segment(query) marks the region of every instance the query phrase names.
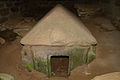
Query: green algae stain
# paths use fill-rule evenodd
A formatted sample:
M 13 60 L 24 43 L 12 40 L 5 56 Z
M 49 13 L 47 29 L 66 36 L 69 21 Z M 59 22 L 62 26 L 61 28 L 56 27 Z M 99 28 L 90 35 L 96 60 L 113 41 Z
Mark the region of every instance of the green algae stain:
M 23 62 L 25 63 L 23 63 L 26 68 L 26 69 L 31 70 L 32 70 L 34 69 L 34 65 L 31 63 Z
M 93 46 L 92 45 L 89 49 L 87 56 L 86 64 L 87 63 L 88 64 L 92 62 L 96 57 L 95 54 L 96 56 L 95 51 L 95 47 Z
M 84 52 L 80 49 L 76 48 L 72 50 L 71 50 L 68 54 L 70 58 L 71 65 L 71 69 L 73 69 L 78 66 L 82 65 L 84 63 L 83 56 L 82 52 Z
M 84 47 L 76 47 L 64 53 L 66 54 L 63 56 L 69 56 L 69 71 L 73 70 L 75 68 L 84 64 L 88 64 L 94 60 L 95 58 L 95 47 L 88 46 L 86 47 L 82 48 Z M 49 75 L 47 76 L 51 76 L 51 69 L 50 58 L 46 59 L 41 58 L 37 58 L 33 57 L 32 59 L 32 61 L 33 59 L 32 64 L 28 63 L 25 63 L 25 67 L 29 70 L 31 70 L 35 69 L 35 70 L 43 73 Z M 24 56 L 26 55 L 25 53 Z
M 88 47 L 80 48 L 82 47 L 78 47 L 73 49 L 69 51 L 67 52 L 69 53 L 67 53 L 70 59 L 70 64 L 71 70 L 75 68 L 84 64 L 88 64 L 94 60 L 95 58 L 95 51 L 94 47 Z
M 47 70 L 48 66 L 47 68 L 48 64 L 47 66 L 47 61 L 48 60 L 44 61 L 43 60 L 39 58 L 35 58 L 34 61 L 35 61 L 34 66 L 35 66 L 35 70 L 39 71 L 40 72 L 44 72 L 42 73 L 48 74 L 48 68 Z

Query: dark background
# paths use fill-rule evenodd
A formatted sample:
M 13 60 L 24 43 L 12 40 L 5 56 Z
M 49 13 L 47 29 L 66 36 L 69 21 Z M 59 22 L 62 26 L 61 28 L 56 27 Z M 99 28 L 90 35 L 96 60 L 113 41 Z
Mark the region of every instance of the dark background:
M 72 11 L 75 12 L 74 5 L 77 4 L 82 4 L 97 5 L 103 9 L 105 13 L 106 14 L 110 14 L 114 16 L 119 16 L 120 12 L 120 0 L 0 0 L 0 23 L 2 23 L 6 21 L 7 19 L 8 21 L 8 15 L 14 13 L 20 13 L 22 16 L 27 17 L 35 17 L 40 18 L 44 16 L 47 12 L 57 4 L 61 4 L 65 6 Z

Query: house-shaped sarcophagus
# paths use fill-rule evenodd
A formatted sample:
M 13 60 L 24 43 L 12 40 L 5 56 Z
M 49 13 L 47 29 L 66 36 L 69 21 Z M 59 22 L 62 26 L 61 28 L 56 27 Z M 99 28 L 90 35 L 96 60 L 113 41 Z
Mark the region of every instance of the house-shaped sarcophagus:
M 97 42 L 90 32 L 80 20 L 65 8 L 63 6 L 59 5 L 56 6 L 56 7 L 52 9 L 49 13 L 38 22 L 28 34 L 21 39 L 21 44 L 23 44 L 22 55 L 23 64 L 24 64 L 27 69 L 31 70 L 33 69 L 37 71 L 42 72 L 48 75 L 49 76 L 68 76 L 70 73 L 70 71 L 77 67 L 82 65 L 84 64 L 88 64 L 95 59 L 95 49 Z

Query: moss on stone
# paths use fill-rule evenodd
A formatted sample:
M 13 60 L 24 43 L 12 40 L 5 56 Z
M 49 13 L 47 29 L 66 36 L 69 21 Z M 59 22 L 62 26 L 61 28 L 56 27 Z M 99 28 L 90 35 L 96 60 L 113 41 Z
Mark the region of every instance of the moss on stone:
M 84 64 L 88 64 L 94 60 L 95 58 L 95 47 L 93 46 L 89 46 L 85 47 L 76 47 L 69 51 L 67 53 L 70 59 L 70 66 L 71 70 L 75 68 Z
M 82 65 L 84 63 L 83 54 L 82 55 L 83 50 L 78 48 L 76 48 L 74 49 L 69 52 L 68 51 L 68 55 L 70 58 L 70 63 L 71 69 L 73 69 L 78 66 Z
M 76 46 L 71 48 L 69 48 L 71 49 L 67 51 L 63 51 L 63 56 L 69 56 L 69 70 L 68 68 L 69 72 L 75 68 L 84 64 L 88 64 L 94 60 L 95 58 L 95 51 L 96 53 L 95 48 L 95 46 L 88 46 L 84 47 L 86 46 L 82 47 L 80 46 Z M 35 69 L 35 70 L 43 73 L 49 76 L 51 76 L 51 65 L 50 60 L 52 55 L 46 55 L 47 57 L 48 58 L 44 59 L 41 57 L 32 57 L 32 58 L 31 62 L 28 58 L 28 61 L 27 58 L 25 62 L 23 59 L 25 67 L 29 70 Z M 23 55 L 22 53 L 22 56 L 26 56 L 26 55 L 25 51 Z
M 95 46 L 90 46 L 86 57 L 86 64 L 88 64 L 94 60 L 96 58 L 95 53 Z
M 42 73 L 48 74 L 48 66 L 47 68 L 48 64 L 47 66 L 47 60 L 45 60 L 45 61 L 40 58 L 35 58 L 34 61 L 35 61 L 34 66 L 35 66 L 35 70 L 39 71 L 40 72 L 44 72 Z
M 31 70 L 32 70 L 34 69 L 34 65 L 31 63 L 23 62 L 25 63 L 23 63 L 26 68 L 26 69 Z

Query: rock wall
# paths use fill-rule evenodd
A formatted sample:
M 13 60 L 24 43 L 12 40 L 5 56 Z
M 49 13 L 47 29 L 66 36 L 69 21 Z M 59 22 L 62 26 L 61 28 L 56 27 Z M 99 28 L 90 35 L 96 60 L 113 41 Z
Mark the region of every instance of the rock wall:
M 22 15 L 27 16 L 42 17 L 52 8 L 57 4 L 62 4 L 67 7 L 72 11 L 73 11 L 75 10 L 73 6 L 77 3 L 78 5 L 78 3 L 83 4 L 95 4 L 100 5 L 101 8 L 102 6 L 107 15 L 109 14 L 110 15 L 115 15 L 113 16 L 120 15 L 119 12 L 120 14 L 120 0 L 34 0 L 36 1 L 32 0 L 25 0 L 25 3 L 22 11 Z
M 116 29 L 120 31 L 120 0 L 101 0 L 101 5 L 103 8 L 105 15 L 106 16 L 110 19 L 111 19 L 112 24 L 116 27 Z
M 104 10 L 107 16 L 120 16 L 120 0 L 101 0 L 100 3 Z
M 19 13 L 23 4 L 23 1 L 21 0 L 0 0 L 0 24 L 3 23 L 9 19 L 8 16 L 13 13 Z
M 38 18 L 38 20 L 44 16 L 47 12 L 57 4 L 62 4 L 67 7 L 72 11 L 76 13 L 76 11 L 73 6 L 77 3 L 78 5 L 78 3 L 83 4 L 95 4 L 100 5 L 100 7 L 102 6 L 107 15 L 111 15 L 117 17 L 115 16 L 120 16 L 120 0 L 0 0 L 0 23 L 2 23 L 8 20 L 8 16 L 13 13 L 19 13 L 26 17 L 33 17 Z
M 50 10 L 57 4 L 62 4 L 66 6 L 67 7 L 72 7 L 69 9 L 72 9 L 73 4 L 78 1 L 74 0 L 34 0 L 36 1 L 32 0 L 26 0 L 25 4 L 24 5 L 23 12 L 22 10 L 22 15 L 25 16 L 29 17 L 30 16 L 40 19 L 41 18 Z

